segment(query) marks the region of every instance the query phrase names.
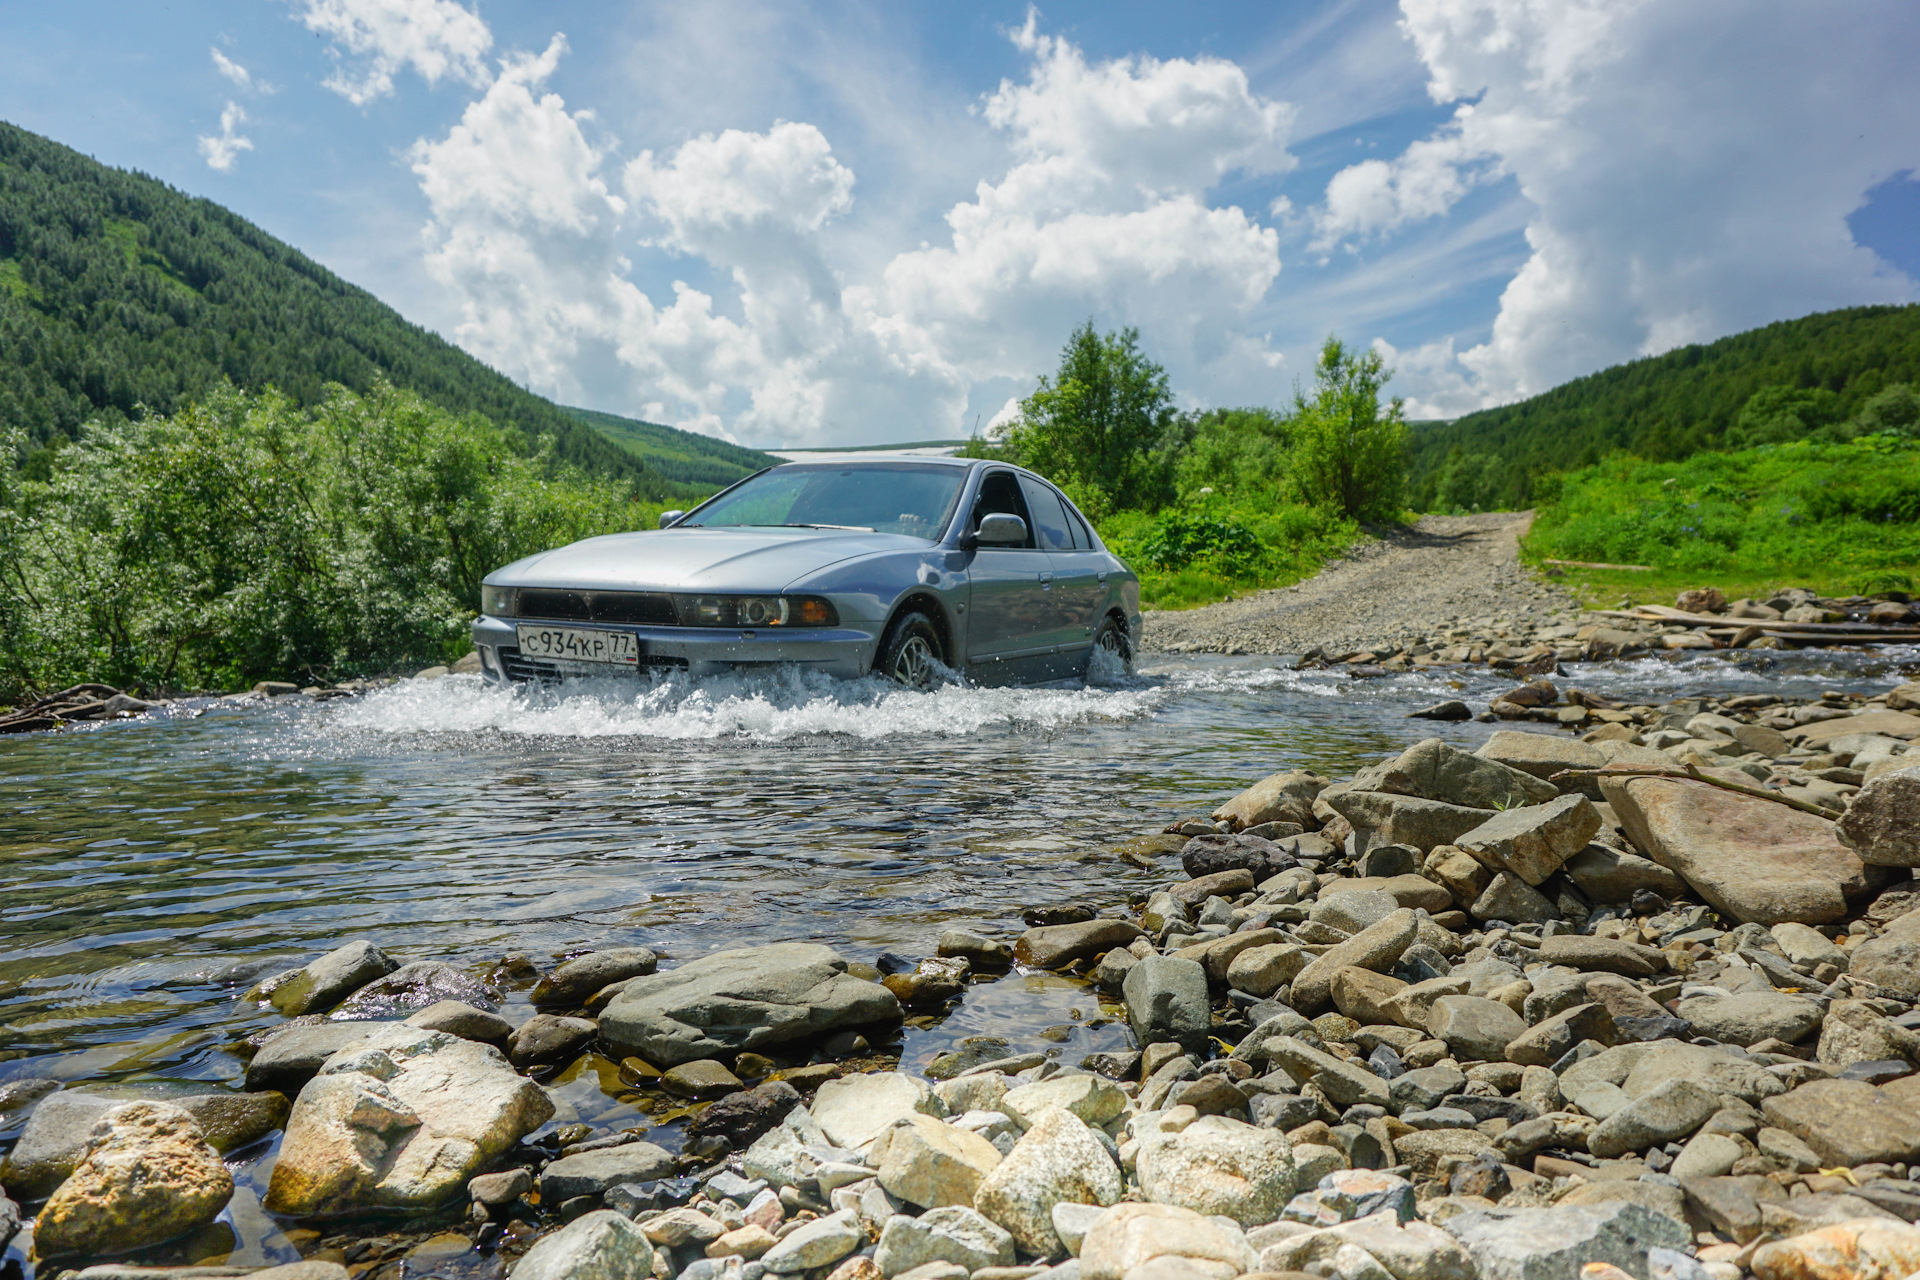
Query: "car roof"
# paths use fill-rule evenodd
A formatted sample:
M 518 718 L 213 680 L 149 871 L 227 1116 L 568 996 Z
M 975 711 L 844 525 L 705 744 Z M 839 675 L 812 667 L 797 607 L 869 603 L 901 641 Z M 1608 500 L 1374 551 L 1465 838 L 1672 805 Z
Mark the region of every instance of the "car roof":
M 922 455 L 877 453 L 855 458 L 829 456 L 818 459 L 788 459 L 772 469 L 797 466 L 861 467 L 907 463 L 965 467 L 973 465 L 983 460 L 945 455 Z

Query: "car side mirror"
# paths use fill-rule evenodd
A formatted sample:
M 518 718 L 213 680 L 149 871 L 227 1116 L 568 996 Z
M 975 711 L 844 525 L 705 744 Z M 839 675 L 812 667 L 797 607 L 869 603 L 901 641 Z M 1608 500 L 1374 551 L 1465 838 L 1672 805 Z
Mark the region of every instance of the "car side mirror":
M 661 513 L 658 519 L 658 526 L 663 529 L 669 527 L 686 514 L 685 510 L 669 510 Z
M 1003 513 L 986 514 L 981 520 L 973 540 L 980 546 L 1022 546 L 1027 542 L 1028 534 L 1026 523 L 1019 516 Z

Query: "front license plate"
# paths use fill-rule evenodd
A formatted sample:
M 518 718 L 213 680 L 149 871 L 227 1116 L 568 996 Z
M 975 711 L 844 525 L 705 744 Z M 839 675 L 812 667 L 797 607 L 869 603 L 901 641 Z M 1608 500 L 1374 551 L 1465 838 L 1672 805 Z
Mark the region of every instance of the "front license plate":
M 564 627 L 522 625 L 516 628 L 520 651 L 526 657 L 637 666 L 640 654 L 638 642 L 633 635 L 623 632 Z

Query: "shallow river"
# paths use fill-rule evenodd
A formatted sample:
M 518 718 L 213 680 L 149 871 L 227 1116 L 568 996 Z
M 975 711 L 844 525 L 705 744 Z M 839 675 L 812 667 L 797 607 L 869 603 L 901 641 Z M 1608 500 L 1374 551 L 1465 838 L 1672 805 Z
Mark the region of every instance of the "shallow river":
M 517 950 L 545 965 L 566 951 L 644 942 L 678 961 L 721 947 L 801 938 L 833 944 L 850 958 L 929 955 L 941 929 L 962 922 L 1011 938 L 1024 905 L 1086 898 L 1103 907 L 1169 877 L 1115 858 L 1114 847 L 1289 766 L 1341 773 L 1429 733 L 1471 746 L 1496 726 L 1407 722 L 1406 711 L 1446 696 L 1483 701 L 1512 682 L 1480 671 L 1367 679 L 1292 671 L 1273 659 L 1147 659 L 1138 677 L 1091 687 L 908 693 L 873 685 L 760 678 L 573 687 L 564 694 L 495 691 L 468 677 L 402 684 L 360 700 L 251 706 L 199 702 L 144 721 L 0 740 L 0 1077 L 237 1082 L 243 1066 L 228 1044 L 279 1019 L 235 998 L 253 979 L 360 936 L 399 958 L 481 966 Z M 1652 703 L 1695 694 L 1882 689 L 1920 670 L 1920 649 L 1880 653 L 1697 655 L 1571 669 L 1565 684 Z M 1014 1051 L 1059 1047 L 1068 1061 L 1127 1040 L 1084 987 L 1058 978 L 1016 975 L 977 987 L 941 1027 L 908 1029 L 898 1047 L 911 1068 L 966 1034 L 1004 1035 Z M 589 1069 L 562 1083 L 562 1122 L 643 1120 Z M 261 1231 L 241 1231 L 245 1254 L 274 1256 Z M 524 993 L 506 995 L 508 1017 L 525 1017 Z M 0 1116 L 0 1144 L 18 1133 L 17 1117 Z

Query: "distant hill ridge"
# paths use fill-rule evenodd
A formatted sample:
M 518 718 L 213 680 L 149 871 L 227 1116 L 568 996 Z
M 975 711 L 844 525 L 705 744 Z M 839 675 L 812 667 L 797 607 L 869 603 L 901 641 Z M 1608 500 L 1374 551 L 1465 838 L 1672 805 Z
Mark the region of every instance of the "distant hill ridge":
M 682 429 L 588 409 L 566 408 L 565 412 L 642 461 L 650 468 L 673 482 L 710 491 L 730 484 L 756 471 L 780 463 L 784 460 L 766 453 Z
M 1763 388 L 1782 385 L 1832 391 L 1847 415 L 1890 384 L 1920 382 L 1920 305 L 1859 307 L 1810 315 L 1604 369 L 1518 403 L 1468 414 L 1452 422 L 1418 427 L 1411 433 L 1411 498 L 1414 509 L 1425 509 L 1451 454 L 1493 458 L 1497 477 L 1489 506 L 1523 507 L 1531 504 L 1535 477 L 1594 463 L 1610 453 L 1625 452 L 1656 461 L 1671 461 L 1717 447 L 1749 398 Z
M 139 173 L 112 168 L 30 132 L 0 121 L 0 383 L 0 420 L 24 427 L 35 445 L 77 436 L 84 421 L 132 415 L 139 406 L 166 414 L 204 397 L 225 378 L 250 391 L 273 386 L 301 404 L 315 403 L 330 382 L 364 391 L 380 376 L 454 412 L 480 412 L 497 423 L 554 440 L 556 456 L 594 473 L 630 480 L 643 498 L 683 497 L 691 484 L 706 492 L 722 481 L 696 467 L 655 468 L 645 452 L 619 446 L 571 412 L 533 394 L 232 212 Z M 731 447 L 667 427 L 651 427 L 654 452 L 694 458 Z

